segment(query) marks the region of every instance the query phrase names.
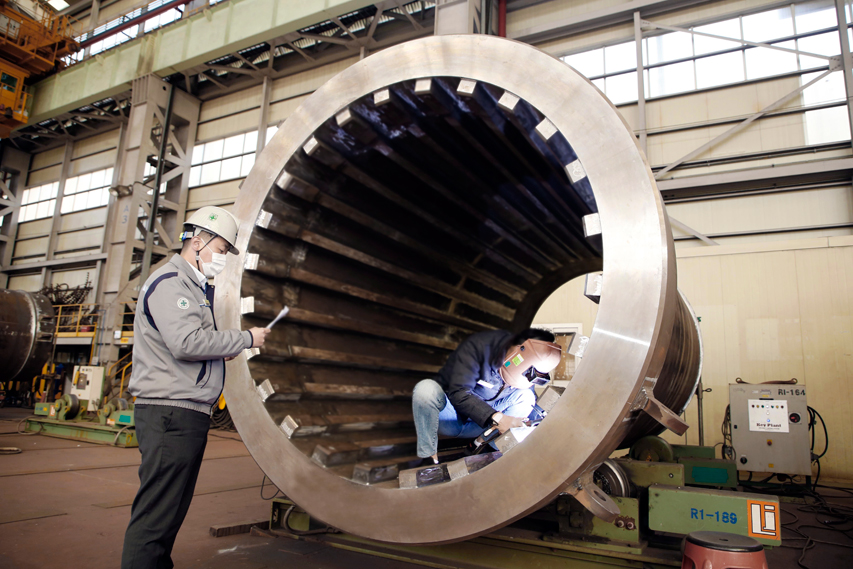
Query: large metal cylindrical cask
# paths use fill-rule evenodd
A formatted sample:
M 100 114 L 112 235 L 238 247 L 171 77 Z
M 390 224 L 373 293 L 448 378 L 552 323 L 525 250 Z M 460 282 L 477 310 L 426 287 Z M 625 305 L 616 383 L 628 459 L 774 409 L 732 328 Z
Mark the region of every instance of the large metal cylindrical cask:
M 662 199 L 636 139 L 613 106 L 590 82 L 560 61 L 527 45 L 490 36 L 429 37 L 387 49 L 356 63 L 321 87 L 293 112 L 257 160 L 232 210 L 242 222 L 237 243 L 241 253 L 217 280 L 217 320 L 221 328 L 265 326 L 285 304 L 291 310 L 260 348 L 229 362 L 225 395 L 235 423 L 255 460 L 275 484 L 313 516 L 347 532 L 386 542 L 436 543 L 460 540 L 506 525 L 566 491 L 579 493 L 592 470 L 627 438 L 636 438 L 677 422 L 658 402 L 680 414 L 695 389 L 702 353 L 694 317 L 677 292 L 674 247 Z M 375 468 L 392 473 L 409 465 L 415 452 L 410 390 L 418 380 L 434 375 L 460 341 L 473 332 L 497 328 L 517 330 L 528 326 L 544 300 L 567 280 L 596 271 L 602 274 L 598 316 L 573 379 L 552 411 L 527 439 L 485 469 L 446 483 L 405 490 L 393 481 L 365 484 L 359 473 Z

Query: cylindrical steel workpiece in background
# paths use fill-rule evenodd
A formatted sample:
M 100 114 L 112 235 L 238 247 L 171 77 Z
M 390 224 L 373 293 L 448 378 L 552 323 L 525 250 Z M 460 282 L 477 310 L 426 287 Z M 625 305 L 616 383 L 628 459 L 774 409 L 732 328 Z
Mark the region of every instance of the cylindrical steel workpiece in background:
M 0 375 L 3 381 L 29 380 L 40 373 L 51 354 L 53 335 L 56 325 L 53 308 L 48 298 L 42 295 L 21 291 L 1 289 L 0 294 L 0 360 L 4 365 L 4 370 Z
M 698 374 L 698 329 L 676 290 L 674 247 L 662 199 L 637 141 L 613 106 L 591 83 L 562 62 L 528 45 L 490 36 L 435 36 L 389 48 L 358 62 L 321 87 L 293 112 L 258 158 L 232 210 L 242 222 L 237 245 L 240 250 L 217 279 L 217 322 L 223 328 L 265 326 L 285 304 L 291 309 L 260 350 L 253 349 L 229 363 L 225 396 L 235 423 L 254 458 L 273 483 L 313 516 L 347 532 L 386 542 L 431 543 L 457 541 L 502 527 L 568 490 L 607 514 L 606 499 L 582 494 L 592 471 L 619 445 L 646 411 L 659 419 L 636 435 L 680 422 L 660 402 L 680 413 L 692 394 Z M 408 490 L 398 488 L 393 473 L 408 466 L 414 453 L 410 389 L 419 380 L 433 375 L 463 338 L 479 330 L 526 328 L 545 299 L 567 280 L 601 270 L 598 316 L 574 377 L 548 416 L 523 443 L 481 470 L 449 482 Z

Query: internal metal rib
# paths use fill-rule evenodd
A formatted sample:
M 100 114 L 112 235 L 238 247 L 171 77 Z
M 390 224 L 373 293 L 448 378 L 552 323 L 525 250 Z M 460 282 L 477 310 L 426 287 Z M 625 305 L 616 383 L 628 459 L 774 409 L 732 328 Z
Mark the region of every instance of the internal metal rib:
M 335 388 L 313 389 L 311 380 L 287 382 L 288 403 L 267 402 L 267 408 L 276 423 L 289 418 L 297 424 L 291 435 L 305 437 L 369 429 L 399 429 L 402 436 L 413 437 L 410 402 L 402 401 L 365 402 L 380 393 L 409 395 L 413 379 L 432 376 L 461 339 L 473 332 L 491 328 L 512 328 L 517 305 L 544 275 L 584 260 L 600 263 L 601 253 L 584 238 L 580 219 L 594 210 L 573 187 L 560 162 L 576 159 L 559 133 L 550 131 L 547 142 L 535 130 L 544 117 L 522 100 L 508 111 L 497 104 L 506 91 L 490 85 L 445 77 L 394 84 L 379 97 L 369 93 L 326 121 L 285 165 L 285 173 L 263 202 L 264 222 L 250 241 L 249 252 L 259 255 L 258 267 L 244 274 L 241 295 L 254 297 L 253 311 L 245 325 L 256 325 L 276 314 L 283 303 L 291 308 L 287 323 L 275 328 L 260 356 L 249 365 L 256 383 L 277 375 L 271 361 L 298 361 L 309 375 L 316 366 L 338 365 Z M 350 384 L 351 373 L 377 369 L 398 371 L 398 375 L 372 373 L 370 386 Z M 335 403 L 314 401 L 335 394 Z M 469 91 L 460 96 L 460 84 Z M 302 445 L 313 454 L 309 441 Z

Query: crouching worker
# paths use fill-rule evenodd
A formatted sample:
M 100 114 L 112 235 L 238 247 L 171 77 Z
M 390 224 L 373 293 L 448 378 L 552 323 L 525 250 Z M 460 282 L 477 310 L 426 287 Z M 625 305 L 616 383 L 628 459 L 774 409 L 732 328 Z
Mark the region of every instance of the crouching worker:
M 453 353 L 435 378 L 422 380 L 415 386 L 413 394 L 413 412 L 417 435 L 417 455 L 438 464 L 437 448 L 438 436 L 474 439 L 493 426 L 503 433 L 512 428 L 520 427 L 531 412 L 536 402 L 533 384 L 544 385 L 549 379 L 548 375 L 561 361 L 561 349 L 551 332 L 540 329 L 529 329 L 514 335 L 501 330 L 476 333 L 464 340 Z
M 213 288 L 207 282 L 224 269 L 227 252 L 236 254 L 237 221 L 228 211 L 216 207 L 202 207 L 190 217 L 184 227 L 182 252 L 149 276 L 140 292 L 134 320 L 133 370 L 128 390 L 135 398 L 136 435 L 142 457 L 139 469 L 140 488 L 133 502 L 122 554 L 121 568 L 172 568 L 171 553 L 176 536 L 189 509 L 206 444 L 212 406 L 218 401 L 224 385 L 226 359 L 231 359 L 247 348 L 262 346 L 269 329 L 217 330 L 213 310 Z

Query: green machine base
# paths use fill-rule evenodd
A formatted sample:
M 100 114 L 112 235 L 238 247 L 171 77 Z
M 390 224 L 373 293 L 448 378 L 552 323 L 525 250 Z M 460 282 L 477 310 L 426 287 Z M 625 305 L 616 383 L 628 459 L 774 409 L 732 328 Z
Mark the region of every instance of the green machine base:
M 601 542 L 564 540 L 535 528 L 537 520 L 530 518 L 487 535 L 458 543 L 426 546 L 382 543 L 344 533 L 317 533 L 323 526 L 312 519 L 287 499 L 277 498 L 272 501 L 270 531 L 275 535 L 299 539 L 306 530 L 312 532 L 311 538 L 332 547 L 435 568 L 502 569 L 520 569 L 534 567 L 541 569 L 600 569 L 604 567 L 659 569 L 681 566 L 681 555 L 679 550 L 650 547 L 646 544 L 623 542 L 609 549 Z
M 135 431 L 134 411 L 122 399 L 98 409 L 97 422 L 86 420 L 88 401 L 80 400 L 73 396 L 66 395 L 52 403 L 36 403 L 34 411 L 36 417 L 28 419 L 26 430 L 54 437 L 122 447 L 138 447 Z
M 507 569 L 564 567 L 581 568 L 622 567 L 653 569 L 682 566 L 680 547 L 685 534 L 699 530 L 721 531 L 752 537 L 766 546 L 779 546 L 781 542 L 780 508 L 778 497 L 727 490 L 736 484 L 736 473 L 731 462 L 714 458 L 714 448 L 662 444 L 651 439 L 641 455 L 607 461 L 610 465 L 596 481 L 619 508 L 621 514 L 610 523 L 594 516 L 572 496 L 565 494 L 541 509 L 493 533 L 459 543 L 434 546 L 418 546 L 382 543 L 334 531 L 325 534 L 323 524 L 314 520 L 287 499 L 273 499 L 269 530 L 274 534 L 299 539 L 306 535 L 333 547 L 432 567 L 501 568 Z M 613 495 L 618 488 L 629 491 L 630 496 Z M 713 486 L 718 488 L 694 487 L 690 485 Z
M 116 425 L 102 425 L 98 422 L 56 420 L 44 417 L 27 418 L 26 431 L 33 432 L 53 437 L 76 440 L 100 444 L 106 444 L 124 448 L 139 447 L 133 427 Z

